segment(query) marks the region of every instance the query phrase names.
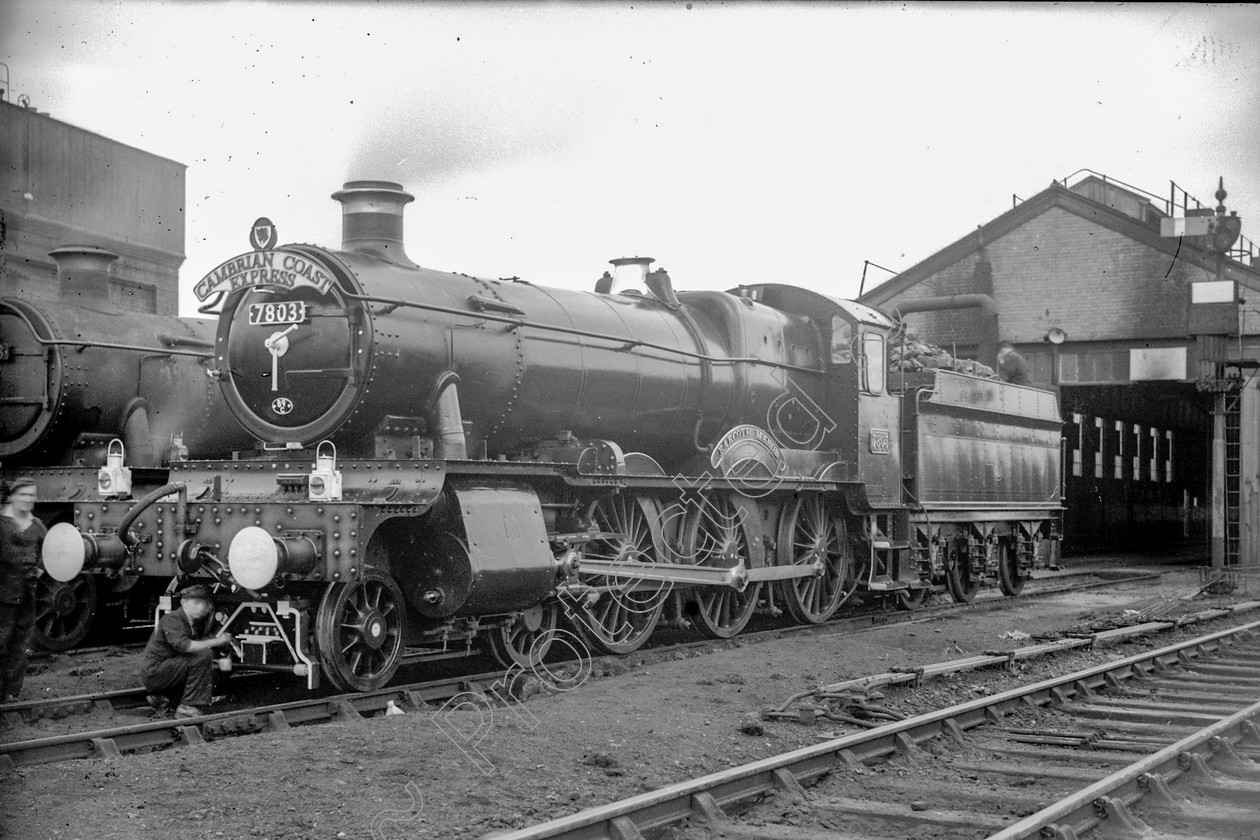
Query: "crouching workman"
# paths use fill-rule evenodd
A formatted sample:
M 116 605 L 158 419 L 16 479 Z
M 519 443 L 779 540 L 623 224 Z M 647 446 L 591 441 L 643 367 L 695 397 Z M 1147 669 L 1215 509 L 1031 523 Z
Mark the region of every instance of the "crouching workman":
M 180 607 L 162 616 L 148 641 L 144 654 L 142 681 L 148 695 L 148 703 L 161 713 L 178 700 L 175 716 L 179 718 L 201 716 L 211 701 L 214 664 L 213 649 L 228 644 L 232 637 L 222 631 L 210 637 L 205 636 L 213 605 L 210 589 L 206 585 L 194 584 L 180 591 Z

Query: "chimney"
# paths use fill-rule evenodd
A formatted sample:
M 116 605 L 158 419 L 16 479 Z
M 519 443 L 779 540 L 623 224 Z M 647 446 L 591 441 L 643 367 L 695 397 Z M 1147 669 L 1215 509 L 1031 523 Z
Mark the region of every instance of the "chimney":
M 109 304 L 110 266 L 119 256 L 107 250 L 91 246 L 75 246 L 63 246 L 48 253 L 57 264 L 61 299 L 67 302 L 89 305 Z
M 624 257 L 610 260 L 614 268 L 613 290 L 632 288 L 637 289 L 644 289 L 649 266 L 655 259 L 650 257 Z
M 403 211 L 406 204 L 414 200 L 414 196 L 404 190 L 399 184 L 387 181 L 362 180 L 346 182 L 343 188 L 330 196 L 343 205 L 343 250 L 366 254 L 409 268 L 418 267 L 405 254 L 403 242 Z

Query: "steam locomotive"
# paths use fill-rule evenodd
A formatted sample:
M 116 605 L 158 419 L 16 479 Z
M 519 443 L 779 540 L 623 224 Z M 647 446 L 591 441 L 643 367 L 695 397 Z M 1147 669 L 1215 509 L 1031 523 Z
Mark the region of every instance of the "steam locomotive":
M 14 297 L 0 300 L 0 480 L 29 475 L 36 480 L 39 497 L 37 513 L 48 524 L 71 521 L 75 506 L 107 499 L 126 499 L 166 484 L 169 461 L 228 454 L 251 443 L 249 436 L 235 424 L 209 374 L 213 361 L 214 322 L 208 319 L 186 319 L 127 311 L 109 300 L 109 267 L 118 256 L 93 246 L 66 246 L 50 252 L 58 266 L 59 300 L 45 305 Z M 145 574 L 140 564 L 122 564 L 64 578 L 42 575 L 38 584 L 34 645 L 60 651 L 79 643 L 92 628 L 99 606 L 122 618 L 129 594 Z
M 782 283 L 747 284 L 732 291 L 676 291 L 669 275 L 646 258 L 617 259 L 589 293 L 431 270 L 413 264 L 403 249 L 403 207 L 414 198 L 390 181 L 353 181 L 332 196 L 343 205 L 341 248 L 277 244 L 273 224 L 260 218 L 251 229 L 252 250 L 222 264 L 196 284 L 198 300 L 221 309 L 212 369 L 229 409 L 258 445 L 229 459 L 171 461 L 168 482 L 139 501 L 103 499 L 75 506 L 75 521 L 51 529 L 44 564 L 59 577 L 108 567 L 213 583 L 221 621 L 236 638 L 224 667 L 281 671 L 355 691 L 380 687 L 408 659 L 460 655 L 486 645 L 502 662 L 528 666 L 541 661 L 563 618 L 601 653 L 636 650 L 664 620 L 716 637 L 737 635 L 758 610 L 822 623 L 856 592 L 914 608 L 936 587 L 968 601 L 986 576 L 1015 594 L 1035 568 L 1057 563 L 1062 514 L 1059 472 L 1061 422 L 1054 393 L 948 371 L 913 378 L 888 372 L 887 351 L 898 325 L 876 310 Z

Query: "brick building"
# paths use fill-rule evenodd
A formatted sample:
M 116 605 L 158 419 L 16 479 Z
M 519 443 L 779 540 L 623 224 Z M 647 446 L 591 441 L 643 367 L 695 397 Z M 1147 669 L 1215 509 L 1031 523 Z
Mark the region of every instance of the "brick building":
M 1230 301 L 1215 327 L 1193 326 L 1194 314 L 1205 308 L 1192 302 L 1193 290 L 1224 284 L 1236 290 L 1233 300 L 1260 299 L 1260 275 L 1248 254 L 1210 250 L 1205 236 L 1161 236 L 1161 223 L 1179 211 L 1170 204 L 1094 174 L 1069 187 L 1058 182 L 861 297 L 862 302 L 889 311 L 912 300 L 982 294 L 992 299 L 997 321 L 987 320 L 987 310 L 971 308 L 906 313 L 907 330 L 960 356 L 995 364 L 981 336 L 1010 340 L 1028 360 L 1034 383 L 1060 388 L 1064 418 L 1066 524 L 1070 547 L 1186 540 L 1210 545 L 1212 500 L 1232 492 L 1232 557 L 1253 556 L 1260 518 L 1260 460 L 1255 456 L 1260 420 L 1244 411 L 1249 398 L 1238 390 L 1240 368 L 1223 366 L 1224 360 L 1256 355 L 1246 337 L 1260 334 L 1259 311 Z M 1217 381 L 1230 382 L 1231 488 L 1213 474 Z
M 178 271 L 184 260 L 185 165 L 108 139 L 37 111 L 0 100 L 0 296 L 17 296 L 32 301 L 56 301 L 60 293 L 56 264 L 49 253 L 64 246 L 88 246 L 117 255 L 108 280 L 110 301 L 122 310 L 177 315 Z

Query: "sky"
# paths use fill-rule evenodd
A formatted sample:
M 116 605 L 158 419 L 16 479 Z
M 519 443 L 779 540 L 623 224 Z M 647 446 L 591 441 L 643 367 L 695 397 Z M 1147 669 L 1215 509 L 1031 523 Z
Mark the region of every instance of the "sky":
M 867 289 L 914 265 L 1056 181 L 1093 170 L 1166 198 L 1172 181 L 1209 205 L 1221 175 L 1246 236 L 1260 241 L 1260 8 L 1248 5 L 673 3 L 311 3 L 0 0 L 0 61 L 7 65 L 11 92 L 61 120 L 186 164 L 186 258 L 180 274 L 181 314 L 195 312 L 192 285 L 221 262 L 248 250 L 247 227 L 260 215 L 273 219 L 282 241 L 340 244 L 340 207 L 328 197 L 348 179 L 395 180 L 417 198 L 406 210 L 406 253 L 425 267 L 588 290 L 616 256 L 652 256 L 680 288 L 724 289 L 751 282 L 788 282 L 839 297 L 856 297 L 868 259 Z

